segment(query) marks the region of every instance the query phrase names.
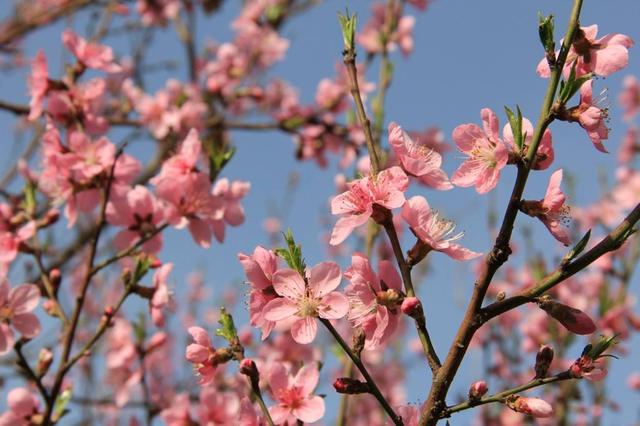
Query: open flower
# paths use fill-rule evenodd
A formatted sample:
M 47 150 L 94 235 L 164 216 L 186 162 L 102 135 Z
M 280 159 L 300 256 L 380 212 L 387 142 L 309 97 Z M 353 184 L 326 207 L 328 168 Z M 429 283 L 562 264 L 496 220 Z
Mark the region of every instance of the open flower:
M 577 32 L 565 63 L 564 74 L 568 75 L 572 66 L 576 62 L 576 75 L 580 76 L 591 72 L 599 76 L 605 77 L 627 66 L 629 58 L 628 49 L 634 45 L 632 38 L 622 34 L 609 34 L 596 40 L 598 29 L 597 24 L 586 27 L 581 27 Z M 542 77 L 546 78 L 550 76 L 550 69 L 547 61 L 544 57 L 538 65 L 536 71 Z
M 401 291 L 402 287 L 401 278 L 391 262 L 384 260 L 379 263 L 379 277 L 372 269 L 368 259 L 363 253 L 354 253 L 352 257 L 352 266 L 343 273 L 352 283 L 345 290 L 349 303 L 348 321 L 356 328 L 362 328 L 365 334 L 365 349 L 376 349 L 390 338 L 397 327 L 400 315 Z
M 592 79 L 582 85 L 580 89 L 580 105 L 569 110 L 569 115 L 568 120 L 574 122 L 578 122 L 586 131 L 594 146 L 600 151 L 606 153 L 608 152 L 601 141 L 608 139 L 608 129 L 605 122 L 608 118 L 608 109 L 599 106 L 603 99 L 594 100 L 592 92 Z
M 485 108 L 480 111 L 483 124 L 483 129 L 475 124 L 465 124 L 457 126 L 453 132 L 453 138 L 459 150 L 469 157 L 454 172 L 451 180 L 453 184 L 463 187 L 475 186 L 478 193 L 483 194 L 492 190 L 497 184 L 500 175 L 500 171 L 507 164 L 509 155 L 507 147 L 499 137 L 498 129 L 499 125 L 498 118 L 490 108 Z
M 335 225 L 331 236 L 330 245 L 337 245 L 344 241 L 356 227 L 364 225 L 374 212 L 374 204 L 390 209 L 401 207 L 405 201 L 404 192 L 408 188 L 409 180 L 400 167 L 395 166 L 382 171 L 374 178 L 368 176 L 348 183 L 348 190 L 333 198 L 331 202 L 331 213 L 343 215 Z
M 194 364 L 194 369 L 200 377 L 199 384 L 204 385 L 211 383 L 215 377 L 216 364 L 213 359 L 215 355 L 215 349 L 207 332 L 202 327 L 191 327 L 187 330 L 196 343 L 189 344 L 186 349 L 186 359 L 190 362 Z
M 0 355 L 6 354 L 13 347 L 14 341 L 14 336 L 9 324 L 25 338 L 33 338 L 40 332 L 41 326 L 37 317 L 31 312 L 37 307 L 40 297 L 40 293 L 37 286 L 32 284 L 20 284 L 11 290 L 8 282 L 5 277 L 0 277 Z
M 415 177 L 422 183 L 427 186 L 440 190 L 447 190 L 453 188 L 445 172 L 441 169 L 442 161 L 442 157 L 438 152 L 419 142 L 414 142 L 411 138 L 400 126 L 392 122 L 389 126 L 389 142 L 400 162 L 404 171 L 408 174 Z
M 26 388 L 15 388 L 8 393 L 7 398 L 8 411 L 4 412 L 0 417 L 0 425 L 5 426 L 27 426 L 38 423 L 31 421 L 31 418 L 39 414 L 39 401 L 37 397 Z
M 521 210 L 530 216 L 539 218 L 556 239 L 565 245 L 569 245 L 570 242 L 568 230 L 563 224 L 569 220 L 569 208 L 565 203 L 566 197 L 560 188 L 563 174 L 562 169 L 555 171 L 551 176 L 544 199 L 537 201 L 522 201 L 522 205 Z
M 269 384 L 273 398 L 278 404 L 269 408 L 269 412 L 275 424 L 295 424 L 297 419 L 305 423 L 314 423 L 324 416 L 325 406 L 323 398 L 312 394 L 319 381 L 319 372 L 315 366 L 305 365 L 292 377 L 286 370 L 283 364 L 277 362 L 270 370 L 268 376 Z
M 432 210 L 424 197 L 419 196 L 415 196 L 408 200 L 402 210 L 402 216 L 407 222 L 418 239 L 419 242 L 409 255 L 414 261 L 424 257 L 430 250 L 441 251 L 456 260 L 469 260 L 481 255 L 481 253 L 471 251 L 454 242 L 461 238 L 465 234 L 462 232 L 454 234 L 455 222 L 439 217 L 438 211 Z
M 63 32 L 62 37 L 63 42 L 66 48 L 69 49 L 81 64 L 89 68 L 97 69 L 109 72 L 119 72 L 123 69 L 114 62 L 114 56 L 112 48 L 110 47 L 90 42 L 79 36 L 71 30 L 68 29 Z
M 279 297 L 267 303 L 263 310 L 265 319 L 276 322 L 295 317 L 291 330 L 291 334 L 294 340 L 302 345 L 313 341 L 317 333 L 317 325 L 316 318 L 331 319 L 339 319 L 346 315 L 348 310 L 348 299 L 342 294 L 335 291 L 341 280 L 341 274 L 339 266 L 332 262 L 322 262 L 310 269 L 305 280 L 297 271 L 290 269 L 280 269 L 273 276 L 273 286 Z

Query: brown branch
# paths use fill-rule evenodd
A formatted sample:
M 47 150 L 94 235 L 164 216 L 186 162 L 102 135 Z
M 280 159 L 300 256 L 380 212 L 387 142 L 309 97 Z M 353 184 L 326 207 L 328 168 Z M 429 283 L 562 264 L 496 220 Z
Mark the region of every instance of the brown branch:
M 574 0 L 571 16 L 557 62 L 557 66 L 553 69 L 547 89 L 535 131 L 524 162 L 518 165 L 518 171 L 510 199 L 503 219 L 501 227 L 493 248 L 486 258 L 484 267 L 474 285 L 474 290 L 463 319 L 453 340 L 444 363 L 442 367 L 434 377 L 427 401 L 423 407 L 419 424 L 432 426 L 436 424 L 446 406 L 445 401 L 447 393 L 468 348 L 475 331 L 483 324 L 480 314 L 484 298 L 494 275 L 501 265 L 506 262 L 511 251 L 509 245 L 514 224 L 532 163 L 545 130 L 553 120 L 551 109 L 566 59 L 572 42 L 579 26 L 578 20 L 583 0 Z
M 483 323 L 503 313 L 529 302 L 534 298 L 540 296 L 558 284 L 582 270 L 606 253 L 618 249 L 623 241 L 633 227 L 640 219 L 640 204 L 638 204 L 621 223 L 595 246 L 573 261 L 566 265 L 561 265 L 554 271 L 541 280 L 533 287 L 501 301 L 493 303 L 481 310 L 482 319 Z
M 95 0 L 69 0 L 67 3 L 52 11 L 48 9 L 43 13 L 37 15 L 28 21 L 23 21 L 16 19 L 6 21 L 1 25 L 2 31 L 0 31 L 0 47 L 5 48 L 17 39 L 32 31 L 42 27 L 46 24 L 51 24 L 59 19 L 84 8 L 85 7 L 96 3 Z

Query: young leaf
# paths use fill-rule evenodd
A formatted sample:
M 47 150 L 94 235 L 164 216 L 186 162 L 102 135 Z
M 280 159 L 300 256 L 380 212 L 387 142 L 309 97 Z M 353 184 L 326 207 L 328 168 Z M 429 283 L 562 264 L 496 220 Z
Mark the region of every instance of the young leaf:
M 221 307 L 220 317 L 218 321 L 221 327 L 216 330 L 215 334 L 222 337 L 232 344 L 238 340 L 237 330 L 236 330 L 232 316 L 228 313 L 224 307 Z
M 561 266 L 564 267 L 567 265 L 582 252 L 585 248 L 590 238 L 591 230 L 588 230 L 587 232 L 581 239 L 563 258 L 561 262 Z

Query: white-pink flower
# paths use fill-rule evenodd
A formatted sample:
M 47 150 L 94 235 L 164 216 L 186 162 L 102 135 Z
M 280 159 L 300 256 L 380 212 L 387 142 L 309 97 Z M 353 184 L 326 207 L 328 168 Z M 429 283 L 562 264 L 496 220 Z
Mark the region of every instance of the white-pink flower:
M 563 174 L 562 168 L 553 173 L 550 179 L 544 199 L 537 201 L 522 201 L 522 211 L 533 217 L 536 217 L 542 221 L 556 239 L 565 245 L 569 245 L 570 241 L 569 234 L 564 224 L 569 218 L 569 208 L 565 203 L 566 197 L 560 188 Z
M 384 344 L 393 334 L 397 327 L 400 315 L 399 307 L 402 284 L 400 276 L 391 261 L 381 260 L 378 267 L 379 276 L 372 270 L 369 260 L 364 254 L 355 252 L 352 256 L 352 265 L 343 274 L 352 282 L 345 290 L 349 303 L 349 310 L 348 319 L 354 328 L 362 328 L 365 334 L 365 349 L 374 349 Z
M 296 271 L 288 268 L 279 270 L 273 275 L 273 286 L 277 294 L 282 297 L 271 300 L 263 309 L 264 316 L 267 320 L 276 322 L 294 318 L 291 328 L 291 334 L 295 341 L 301 344 L 306 344 L 313 341 L 317 333 L 317 325 L 316 318 L 331 319 L 340 319 L 348 313 L 348 301 L 346 296 L 334 290 L 338 287 L 341 281 L 341 274 L 339 266 L 332 262 L 322 262 L 309 269 L 305 279 Z
M 485 108 L 480 111 L 483 124 L 483 129 L 475 124 L 465 124 L 457 126 L 453 132 L 453 138 L 459 150 L 468 157 L 453 174 L 451 180 L 454 185 L 465 187 L 475 186 L 478 193 L 483 194 L 489 192 L 496 186 L 499 179 L 501 169 L 505 167 L 508 161 L 508 149 L 499 136 L 498 130 L 499 126 L 498 118 L 490 108 Z
M 278 404 L 269 408 L 269 412 L 275 424 L 295 424 L 297 419 L 305 423 L 314 423 L 323 417 L 325 412 L 325 406 L 323 398 L 312 394 L 319 381 L 319 371 L 315 366 L 305 365 L 299 370 L 295 376 L 288 374 L 283 364 L 277 363 L 271 367 L 268 376 L 269 384 L 273 398 Z
M 40 323 L 37 317 L 31 312 L 37 307 L 40 297 L 40 293 L 37 286 L 32 284 L 20 284 L 11 290 L 8 282 L 5 277 L 0 277 L 0 355 L 5 354 L 12 349 L 14 342 L 14 336 L 12 331 L 10 325 L 21 334 L 24 338 L 32 338 L 39 334 L 41 327 Z
M 419 142 L 414 142 L 408 134 L 398 125 L 392 122 L 389 126 L 389 142 L 400 162 L 404 171 L 411 176 L 415 177 L 422 183 L 427 186 L 440 190 L 447 190 L 453 187 L 446 174 L 441 168 L 442 162 L 442 157 L 438 152 Z
M 439 216 L 439 212 L 431 209 L 426 199 L 421 196 L 415 196 L 408 200 L 402 210 L 402 216 L 407 222 L 416 236 L 422 243 L 426 245 L 428 250 L 440 251 L 457 260 L 469 260 L 481 255 L 481 253 L 471 251 L 454 242 L 460 239 L 465 234 L 462 232 L 454 234 L 455 224 L 453 221 L 445 219 Z
M 381 171 L 374 179 L 369 176 L 347 183 L 349 190 L 331 199 L 331 213 L 342 215 L 335 225 L 331 236 L 330 245 L 337 245 L 344 241 L 355 228 L 366 223 L 373 213 L 374 204 L 390 209 L 401 207 L 405 201 L 404 193 L 409 185 L 409 180 L 400 167 L 395 166 Z

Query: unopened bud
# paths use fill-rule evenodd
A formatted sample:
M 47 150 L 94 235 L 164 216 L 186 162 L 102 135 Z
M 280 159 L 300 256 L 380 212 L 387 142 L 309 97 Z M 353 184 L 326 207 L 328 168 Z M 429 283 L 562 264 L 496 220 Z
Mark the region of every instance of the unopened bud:
M 538 352 L 536 356 L 535 367 L 535 378 L 538 379 L 546 377 L 551 363 L 554 357 L 554 352 L 553 348 L 547 345 L 542 345 Z
M 48 299 L 43 301 L 42 306 L 45 312 L 49 315 L 53 317 L 57 317 L 60 315 L 59 314 L 56 303 L 52 300 Z
M 258 370 L 256 365 L 254 361 L 250 358 L 244 358 L 240 363 L 240 367 L 239 369 L 241 374 L 251 377 L 259 375 L 258 374 Z
M 486 381 L 476 381 L 470 386 L 468 394 L 469 400 L 473 401 L 477 401 L 481 399 L 488 391 L 488 387 Z
M 49 279 L 54 288 L 58 288 L 60 284 L 61 280 L 61 273 L 59 269 L 57 268 L 53 268 L 49 273 Z
M 551 316 L 558 321 L 568 330 L 573 333 L 581 335 L 585 335 L 593 333 L 596 329 L 596 326 L 592 319 L 586 314 L 580 310 L 560 303 L 552 300 L 547 296 L 541 298 L 537 301 L 539 307 L 547 312 Z
M 345 394 L 355 394 L 370 393 L 370 386 L 365 382 L 355 379 L 347 377 L 342 377 L 335 380 L 333 386 L 338 393 Z
M 508 407 L 517 412 L 528 414 L 534 417 L 543 418 L 552 416 L 553 412 L 552 406 L 544 400 L 537 398 L 522 397 L 517 395 L 512 395 L 507 399 L 506 403 Z
M 36 367 L 36 376 L 40 377 L 44 376 L 47 372 L 52 363 L 53 359 L 53 353 L 47 348 L 42 348 L 39 353 L 38 360 Z
M 401 305 L 401 311 L 405 314 L 417 320 L 424 320 L 423 312 L 421 303 L 418 298 L 414 297 L 405 297 Z

